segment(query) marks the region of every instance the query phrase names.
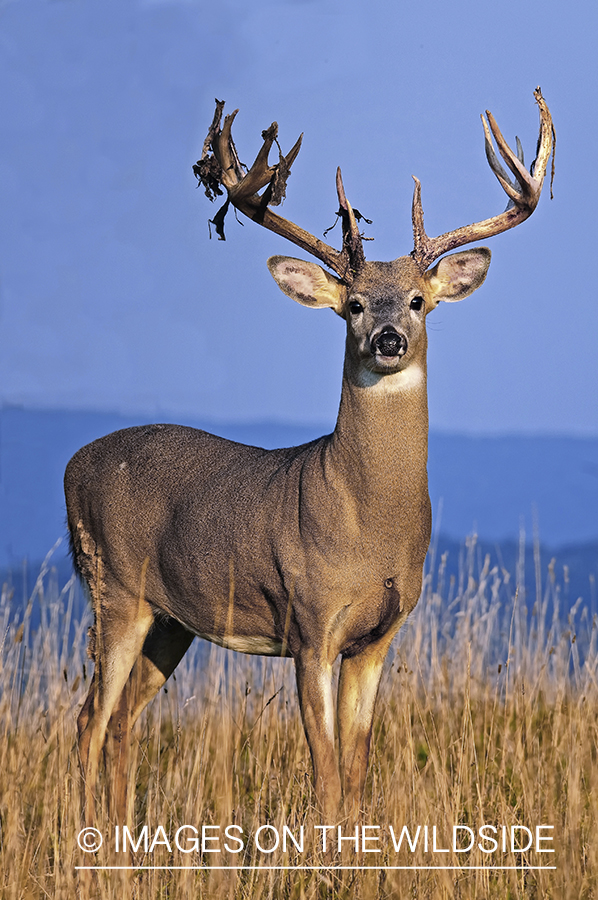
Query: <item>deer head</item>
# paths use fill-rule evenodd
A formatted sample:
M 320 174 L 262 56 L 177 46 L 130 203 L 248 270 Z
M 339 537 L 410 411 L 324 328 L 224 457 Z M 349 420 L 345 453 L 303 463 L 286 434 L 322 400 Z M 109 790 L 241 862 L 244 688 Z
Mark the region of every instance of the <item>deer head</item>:
M 336 183 L 343 234 L 342 249 L 338 251 L 268 208 L 280 204 L 285 195 L 287 178 L 301 145 L 301 136 L 285 158 L 279 150 L 279 162 L 272 166 L 267 162 L 273 143 L 277 142 L 277 122 L 262 134 L 264 142 L 250 170 L 244 173 L 230 132 L 237 110 L 225 118 L 222 130 L 220 126 L 224 103 L 217 101 L 216 112 L 199 161 L 193 170 L 212 200 L 223 184 L 229 196 L 213 221 L 220 238 L 224 240 L 224 218 L 230 204 L 265 227 L 281 235 L 322 261 L 335 275 L 315 263 L 281 256 L 270 257 L 267 265 L 282 291 L 299 303 L 315 308 L 330 307 L 348 322 L 347 356 L 349 365 L 362 381 L 402 371 L 425 350 L 425 317 L 440 301 L 455 302 L 469 295 L 483 283 L 492 256 L 487 248 L 479 247 L 444 257 L 446 252 L 508 230 L 528 218 L 537 206 L 553 145 L 554 127 L 539 87 L 533 92 L 540 110 L 540 129 L 536 157 L 529 171 L 525 168 L 522 148 L 518 138 L 516 155 L 509 147 L 489 110 L 483 118 L 487 160 L 509 199 L 505 212 L 431 239 L 425 232 L 419 179 L 415 179 L 412 213 L 414 247 L 410 254 L 390 262 L 367 262 L 358 222 L 362 218 L 346 198 L 339 167 Z M 492 135 L 511 176 L 505 171 L 493 148 Z

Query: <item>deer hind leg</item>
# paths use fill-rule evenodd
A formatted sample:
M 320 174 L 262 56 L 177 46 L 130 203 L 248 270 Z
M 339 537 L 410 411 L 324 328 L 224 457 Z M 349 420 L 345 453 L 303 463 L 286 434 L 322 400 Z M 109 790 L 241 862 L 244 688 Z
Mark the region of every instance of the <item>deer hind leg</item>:
M 130 747 L 130 733 L 139 715 L 168 679 L 190 646 L 194 636 L 175 619 L 156 619 L 145 640 L 141 654 L 137 658 L 107 726 L 106 755 L 110 773 L 109 780 L 112 786 L 112 805 L 116 822 L 124 824 L 128 821 L 127 798 L 127 789 Z
M 194 638 L 194 634 L 190 632 L 176 620 L 169 618 L 158 619 L 146 638 L 141 655 L 137 660 L 130 676 L 129 683 L 131 688 L 130 715 L 131 728 L 143 710 L 172 674 L 185 654 Z
M 128 696 L 125 689 L 135 662 L 140 654 L 154 618 L 150 605 L 144 598 L 131 595 L 121 587 L 102 582 L 101 597 L 95 599 L 96 617 L 92 650 L 95 666 L 91 687 L 78 719 L 79 753 L 83 778 L 83 807 L 86 824 L 92 823 L 99 759 L 104 743 L 109 722 L 114 714 L 112 736 L 118 735 L 118 748 L 127 747 L 129 738 Z M 124 788 L 117 784 L 114 800 L 124 797 Z M 117 768 L 122 771 L 123 764 L 118 759 Z M 108 750 L 108 755 L 115 750 L 112 745 Z M 126 764 L 126 748 L 122 756 Z

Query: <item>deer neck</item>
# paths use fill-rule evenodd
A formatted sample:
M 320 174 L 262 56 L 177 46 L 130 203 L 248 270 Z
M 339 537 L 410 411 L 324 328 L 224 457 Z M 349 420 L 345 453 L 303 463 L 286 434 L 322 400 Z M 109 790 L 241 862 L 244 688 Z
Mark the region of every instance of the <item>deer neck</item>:
M 421 503 L 422 492 L 427 497 L 428 408 L 427 400 L 426 357 L 424 345 L 421 353 L 401 372 L 380 376 L 372 373 L 346 355 L 338 420 L 329 447 L 331 464 L 339 470 L 357 505 L 376 503 L 378 516 L 385 505 L 394 509 L 399 495 L 401 503 Z

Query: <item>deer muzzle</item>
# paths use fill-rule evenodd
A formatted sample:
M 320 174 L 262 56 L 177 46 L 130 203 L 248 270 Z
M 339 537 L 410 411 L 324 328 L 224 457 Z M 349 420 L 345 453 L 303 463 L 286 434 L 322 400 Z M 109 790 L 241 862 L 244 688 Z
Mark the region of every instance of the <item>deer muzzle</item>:
M 370 346 L 371 352 L 373 356 L 378 355 L 387 358 L 400 358 L 406 354 L 408 343 L 406 337 L 402 334 L 398 333 L 392 326 L 385 326 L 377 335 L 372 338 Z

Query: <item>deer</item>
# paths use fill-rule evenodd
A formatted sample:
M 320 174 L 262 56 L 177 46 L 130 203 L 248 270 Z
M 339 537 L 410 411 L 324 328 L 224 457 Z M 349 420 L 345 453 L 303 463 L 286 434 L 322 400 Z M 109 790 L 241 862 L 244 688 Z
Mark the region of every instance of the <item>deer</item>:
M 126 428 L 80 448 L 65 468 L 65 491 L 72 555 L 77 571 L 87 586 L 94 613 L 88 648 L 95 665 L 91 685 L 78 718 L 78 746 L 82 775 L 83 817 L 92 822 L 100 756 L 105 749 L 114 769 L 113 798 L 118 822 L 126 816 L 128 748 L 133 723 L 177 667 L 195 636 L 243 653 L 290 657 L 294 662 L 300 712 L 311 757 L 316 802 L 327 824 L 359 815 L 367 773 L 375 705 L 385 661 L 394 638 L 418 602 L 431 531 L 431 509 L 427 480 L 428 427 L 426 317 L 439 303 L 461 301 L 483 284 L 490 262 L 490 249 L 478 246 L 447 255 L 451 251 L 511 229 L 529 217 L 538 203 L 553 147 L 554 129 L 548 107 L 539 88 L 535 90 L 541 124 L 535 158 L 528 172 L 518 137 L 516 153 L 509 147 L 490 111 L 482 116 L 487 160 L 509 200 L 506 210 L 490 218 L 431 238 L 425 232 L 420 183 L 415 177 L 412 211 L 414 250 L 392 261 L 366 261 L 359 224 L 362 215 L 347 200 L 339 167 L 336 180 L 343 245 L 339 251 L 271 210 L 284 199 L 288 175 L 301 146 L 302 135 L 285 157 L 279 147 L 277 122 L 262 133 L 263 143 L 251 168 L 242 167 L 230 130 L 238 110 L 222 119 L 224 102 L 219 101 L 195 173 L 211 200 L 226 191 L 226 201 L 212 221 L 224 240 L 224 218 L 229 207 L 293 243 L 321 262 L 278 256 L 268 259 L 269 270 L 282 291 L 299 304 L 316 309 L 329 308 L 346 321 L 346 343 L 339 410 L 334 432 L 297 447 L 267 450 L 237 443 L 186 426 L 159 424 Z M 268 163 L 273 143 L 278 146 L 279 162 Z M 333 667 L 341 657 L 335 699 Z

